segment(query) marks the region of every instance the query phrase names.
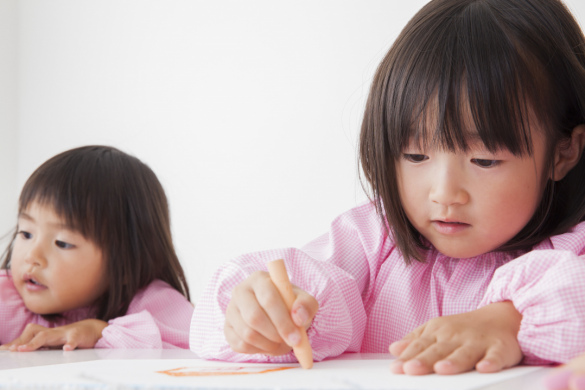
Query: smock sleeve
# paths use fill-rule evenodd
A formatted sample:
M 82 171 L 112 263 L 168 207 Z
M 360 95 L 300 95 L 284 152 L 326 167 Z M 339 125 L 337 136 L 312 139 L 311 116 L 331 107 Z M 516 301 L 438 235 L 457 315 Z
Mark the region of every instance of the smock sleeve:
M 518 335 L 518 340 L 524 356 L 524 364 L 544 364 L 554 362 L 563 363 L 585 351 L 585 258 L 579 255 L 581 249 L 571 248 L 573 250 L 559 250 L 553 249 L 535 250 L 524 255 L 499 268 L 496 272 L 479 307 L 496 302 L 511 300 L 522 316 L 521 326 Z
M 0 270 L 0 345 L 11 342 L 20 336 L 26 324 L 33 321 L 35 315 L 26 309 L 26 307 L 15 286 L 8 270 Z
M 107 327 L 102 331 L 102 337 L 96 344 L 95 348 L 122 348 L 126 349 L 133 348 L 140 349 L 181 348 L 188 348 L 189 332 L 189 326 L 193 311 L 193 306 L 183 295 L 166 283 L 160 280 L 156 280 L 137 294 L 132 301 L 126 315 L 110 320 Z
M 270 356 L 262 354 L 242 354 L 232 351 L 224 336 L 225 310 L 231 298 L 232 289 L 254 272 L 260 270 L 267 271 L 267 262 L 278 259 L 284 259 L 292 283 L 315 297 L 319 304 L 319 309 L 307 332 L 313 351 L 313 358 L 317 361 L 346 352 L 358 352 L 362 341 L 366 322 L 364 303 L 371 294 L 373 280 L 381 262 L 386 258 L 393 245 L 388 238 L 372 205 L 368 203 L 351 210 L 334 220 L 329 233 L 322 236 L 300 249 L 292 248 L 260 252 L 244 255 L 222 265 L 213 276 L 196 305 L 191 326 L 190 349 L 203 358 L 236 361 L 273 362 L 296 362 L 293 352 L 280 356 Z

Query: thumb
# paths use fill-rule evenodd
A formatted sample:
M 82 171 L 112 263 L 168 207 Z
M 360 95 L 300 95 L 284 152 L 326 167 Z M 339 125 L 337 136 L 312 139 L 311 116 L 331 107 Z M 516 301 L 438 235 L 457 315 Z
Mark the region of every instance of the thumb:
M 305 291 L 299 290 L 297 292 L 297 296 L 293 304 L 291 312 L 291 316 L 294 322 L 297 326 L 302 327 L 308 328 L 311 324 L 318 310 L 319 305 L 316 299 Z

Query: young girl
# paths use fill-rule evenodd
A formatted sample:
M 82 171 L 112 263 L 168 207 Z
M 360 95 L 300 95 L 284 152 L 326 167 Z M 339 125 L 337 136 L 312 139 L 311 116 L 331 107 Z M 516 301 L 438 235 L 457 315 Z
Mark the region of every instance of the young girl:
M 360 157 L 365 177 L 371 187 L 371 201 L 343 214 L 332 223 L 331 231 L 300 249 L 275 250 L 244 255 L 220 267 L 195 308 L 189 345 L 200 357 L 237 361 L 294 362 L 291 347 L 301 340 L 296 326 L 307 327 L 315 361 L 350 352 L 390 352 L 398 357 L 390 366 L 394 373 L 421 374 L 431 373 L 452 374 L 474 369 L 488 373 L 521 363 L 535 364 L 566 361 L 585 348 L 585 261 L 579 257 L 585 249 L 585 185 L 585 159 L 581 158 L 585 142 L 585 38 L 569 11 L 557 0 L 433 0 L 423 7 L 406 26 L 376 71 L 365 111 L 360 140 Z M 298 295 L 291 311 L 287 310 L 265 270 L 267 261 L 283 258 Z
M 66 151 L 48 160 L 33 173 L 25 184 L 19 199 L 17 231 L 5 254 L 0 275 L 0 348 L 15 351 L 31 351 L 43 347 L 63 346 L 64 351 L 79 348 L 187 348 L 189 324 L 193 310 L 185 277 L 173 246 L 167 200 L 163 189 L 153 171 L 138 159 L 111 147 L 101 146 L 87 146 Z

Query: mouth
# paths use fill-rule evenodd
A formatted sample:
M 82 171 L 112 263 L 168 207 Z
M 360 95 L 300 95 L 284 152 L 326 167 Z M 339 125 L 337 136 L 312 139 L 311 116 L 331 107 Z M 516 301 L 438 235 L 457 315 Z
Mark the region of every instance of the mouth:
M 448 235 L 453 234 L 459 233 L 472 226 L 470 224 L 463 222 L 459 221 L 447 220 L 431 220 L 431 223 L 439 233 Z
M 469 225 L 469 224 L 462 222 L 458 221 L 446 220 L 433 220 L 430 222 L 436 223 L 448 225 Z
M 24 281 L 26 286 L 30 289 L 37 290 L 46 288 L 46 286 L 41 283 L 31 275 L 27 274 L 25 274 L 23 278 Z

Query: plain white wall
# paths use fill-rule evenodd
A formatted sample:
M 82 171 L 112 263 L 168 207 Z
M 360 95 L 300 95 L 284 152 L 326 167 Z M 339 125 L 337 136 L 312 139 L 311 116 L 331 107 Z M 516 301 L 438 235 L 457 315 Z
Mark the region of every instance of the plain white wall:
M 18 140 L 8 151 L 18 150 L 17 178 L 1 177 L 2 191 L 10 203 L 30 173 L 46 159 L 63 150 L 85 144 L 111 144 L 139 157 L 153 168 L 161 180 L 170 199 L 174 238 L 179 255 L 186 269 L 194 302 L 216 266 L 241 253 L 284 246 L 298 246 L 326 231 L 332 218 L 365 199 L 357 177 L 357 138 L 367 91 L 375 68 L 403 26 L 427 0 L 409 1 L 286 1 L 109 0 L 20 0 L 17 4 L 17 72 L 9 66 L 8 74 L 17 74 L 16 103 L 8 106 L 18 116 L 5 115 L 9 129 L 18 124 Z M 569 3 L 578 16 L 585 14 L 585 3 L 575 0 Z M 16 52 L 11 43 L 2 41 L 0 49 Z
M 17 160 L 17 60 L 17 0 L 0 0 L 0 127 L 0 253 L 3 253 L 4 249 L 8 242 L 8 233 L 15 223 L 17 197 L 18 193 L 17 184 L 17 172 L 15 168 Z

